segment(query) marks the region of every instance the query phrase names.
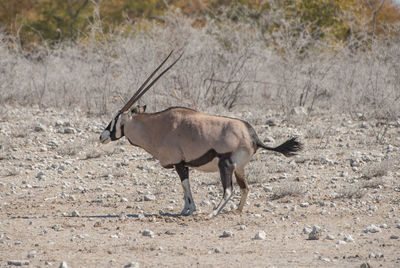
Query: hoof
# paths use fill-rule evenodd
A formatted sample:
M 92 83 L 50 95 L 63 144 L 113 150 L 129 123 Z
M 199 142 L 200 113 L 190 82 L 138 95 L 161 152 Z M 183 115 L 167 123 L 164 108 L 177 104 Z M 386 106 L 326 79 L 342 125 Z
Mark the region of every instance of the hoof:
M 181 216 L 189 216 L 194 214 L 192 213 L 196 210 L 185 209 L 183 211 L 182 209 Z
M 233 214 L 237 215 L 241 215 L 242 214 L 242 210 L 237 209 L 232 211 L 233 213 Z
M 180 215 L 183 216 L 188 216 L 192 215 L 192 212 L 190 211 L 182 211 Z

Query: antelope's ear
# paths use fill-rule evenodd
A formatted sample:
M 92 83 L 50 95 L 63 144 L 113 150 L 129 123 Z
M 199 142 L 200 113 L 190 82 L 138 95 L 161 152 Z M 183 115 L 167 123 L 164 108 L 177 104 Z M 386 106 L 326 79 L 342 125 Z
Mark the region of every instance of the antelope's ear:
M 139 114 L 144 113 L 146 109 L 146 105 L 142 106 L 137 106 L 135 107 L 130 111 L 134 114 Z

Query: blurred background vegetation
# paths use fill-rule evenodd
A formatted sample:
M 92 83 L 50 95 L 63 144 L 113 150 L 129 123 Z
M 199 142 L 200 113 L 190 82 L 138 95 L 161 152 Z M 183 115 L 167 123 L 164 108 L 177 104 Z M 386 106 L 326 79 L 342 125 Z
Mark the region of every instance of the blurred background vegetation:
M 391 0 L 230 0 L 94 0 L 0 0 L 0 26 L 3 32 L 16 37 L 22 47 L 29 48 L 33 44 L 46 42 L 50 44 L 63 41 L 69 41 L 78 42 L 87 38 L 92 27 L 96 22 L 96 17 L 101 19 L 101 29 L 105 32 L 134 29 L 130 26 L 147 21 L 163 24 L 163 13 L 172 11 L 180 13 L 193 19 L 193 27 L 201 27 L 210 19 L 218 20 L 222 13 L 227 15 L 232 22 L 238 22 L 244 20 L 256 24 L 263 34 L 278 31 L 283 27 L 287 27 L 284 22 L 296 19 L 300 26 L 297 32 L 307 31 L 314 39 L 323 39 L 336 44 L 340 44 L 346 41 L 350 36 L 355 37 L 361 32 L 386 38 L 398 33 L 394 32 L 390 26 L 400 23 L 400 11 L 399 2 Z M 266 21 L 262 19 L 264 13 L 274 13 L 281 15 L 276 21 Z M 296 26 L 291 29 L 292 34 L 296 34 Z
M 0 105 L 36 105 L 43 107 L 79 108 L 89 114 L 109 115 L 123 103 L 169 51 L 186 51 L 180 62 L 143 97 L 143 101 L 152 105 L 147 108 L 157 110 L 177 104 L 209 111 L 251 109 L 258 113 L 267 109 L 282 111 L 289 119 L 298 106 L 306 113 L 318 113 L 322 110 L 338 113 L 346 112 L 357 117 L 385 119 L 385 127 L 400 120 L 400 1 L 396 0 L 134 0 L 0 0 Z

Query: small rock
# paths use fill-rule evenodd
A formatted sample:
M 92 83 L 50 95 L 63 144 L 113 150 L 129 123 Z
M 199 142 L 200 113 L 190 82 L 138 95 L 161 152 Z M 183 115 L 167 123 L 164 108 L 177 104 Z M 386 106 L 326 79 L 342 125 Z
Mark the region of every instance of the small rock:
M 263 186 L 263 190 L 266 192 L 272 192 L 273 188 L 274 187 L 269 186 L 265 186 L 264 188 Z
M 292 115 L 305 116 L 307 116 L 307 112 L 305 107 L 294 107 L 291 112 Z
M 336 238 L 332 235 L 328 234 L 326 237 L 327 240 L 333 240 Z
M 145 236 L 149 237 L 154 238 L 154 232 L 150 230 L 143 230 L 142 233 L 143 236 Z
M 245 230 L 246 229 L 246 225 L 240 225 L 239 228 L 241 230 Z
M 398 235 L 394 235 L 394 234 L 390 236 L 390 239 L 399 239 L 399 236 Z
M 78 211 L 76 210 L 74 210 L 71 214 L 72 217 L 80 217 L 80 215 Z
M 64 134 L 75 134 L 76 132 L 77 131 L 73 128 L 69 127 L 65 128 L 64 129 Z
M 381 229 L 378 227 L 372 224 L 372 225 L 369 226 L 365 228 L 364 233 L 369 233 L 367 232 L 374 233 L 381 232 Z
M 36 251 L 30 251 L 27 255 L 28 258 L 35 258 L 35 257 L 37 253 Z
M 344 237 L 344 241 L 349 242 L 354 242 L 354 240 L 351 235 L 345 234 Z
M 265 240 L 266 238 L 266 233 L 263 231 L 259 231 L 255 234 L 254 239 L 257 240 Z
M 269 126 L 276 126 L 277 124 L 276 119 L 272 118 L 270 118 L 266 120 L 265 124 Z
M 304 235 L 305 234 L 310 234 L 312 231 L 312 229 L 308 227 L 304 227 L 302 231 Z
M 275 141 L 272 137 L 268 136 L 264 138 L 263 142 L 266 143 L 275 143 Z
M 139 268 L 139 263 L 135 262 L 131 262 L 125 265 L 124 264 L 124 268 Z
M 279 179 L 286 179 L 291 178 L 289 177 L 291 176 L 286 173 L 282 173 L 279 177 Z
M 229 237 L 233 237 L 234 235 L 234 233 L 230 231 L 224 231 L 222 235 L 219 237 L 225 238 Z
M 36 126 L 35 125 L 34 130 L 36 132 L 44 132 L 45 130 L 45 128 L 41 125 L 40 124 Z
M 343 240 L 340 240 L 336 243 L 339 245 L 343 245 L 347 244 L 347 242 Z
M 150 194 L 144 196 L 144 201 L 154 201 L 156 198 L 154 195 Z
M 211 203 L 209 201 L 205 200 L 203 200 L 200 204 L 200 206 L 205 207 L 206 206 L 210 206 Z
M 380 228 L 385 229 L 387 229 L 387 224 L 382 224 L 381 223 Z
M 330 262 L 332 261 L 328 258 L 322 258 L 319 260 L 326 262 Z
M 43 181 L 46 179 L 46 175 L 41 171 L 37 173 L 36 178 L 40 180 L 44 180 Z
M 66 262 L 64 261 L 62 261 L 59 266 L 59 268 L 68 268 L 68 266 Z
M 301 208 L 302 207 L 308 207 L 309 205 L 309 203 L 307 202 L 303 202 L 299 204 Z
M 221 250 L 219 248 L 215 248 L 214 251 L 216 253 L 221 253 Z
M 368 123 L 364 122 L 363 121 L 360 125 L 360 128 L 367 129 L 371 128 L 370 127 Z
M 25 260 L 10 260 L 6 262 L 8 263 L 7 264 L 11 266 L 11 265 L 16 266 L 29 265 L 30 262 Z
M 322 230 L 319 226 L 315 225 L 314 225 L 312 230 L 309 234 L 309 235 L 308 239 L 311 240 L 319 240 L 322 232 Z
M 360 266 L 360 268 L 372 268 L 370 264 L 368 263 L 362 263 Z

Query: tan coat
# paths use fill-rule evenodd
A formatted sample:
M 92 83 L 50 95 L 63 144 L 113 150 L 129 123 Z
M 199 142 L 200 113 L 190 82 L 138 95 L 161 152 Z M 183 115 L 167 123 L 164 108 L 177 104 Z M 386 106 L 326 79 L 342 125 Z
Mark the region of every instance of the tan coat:
M 189 162 L 198 159 L 213 149 L 219 154 L 234 153 L 232 157 L 238 167 L 246 164 L 254 153 L 257 147 L 255 146 L 246 123 L 237 119 L 211 115 L 180 107 L 174 107 L 163 111 L 155 113 L 144 113 L 131 116 L 133 120 L 128 120 L 124 125 L 124 134 L 131 143 L 142 148 L 159 160 L 162 166 L 167 167 L 182 162 Z M 217 165 L 214 170 L 205 170 L 208 171 L 218 171 Z

